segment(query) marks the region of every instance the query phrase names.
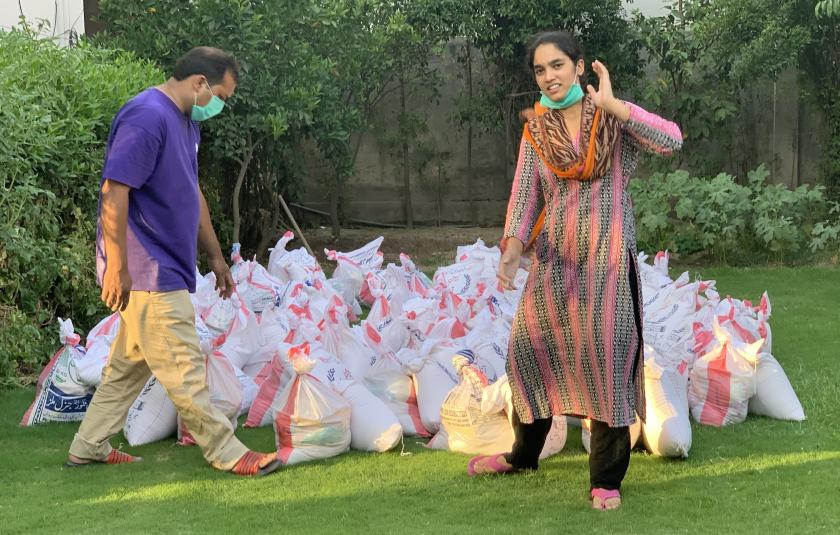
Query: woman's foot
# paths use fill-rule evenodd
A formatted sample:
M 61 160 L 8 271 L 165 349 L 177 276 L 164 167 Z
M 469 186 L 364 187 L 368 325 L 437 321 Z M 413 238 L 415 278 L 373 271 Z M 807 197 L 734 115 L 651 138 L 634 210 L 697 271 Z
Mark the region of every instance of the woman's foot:
M 492 455 L 477 456 L 470 460 L 468 464 L 467 471 L 470 476 L 474 476 L 488 474 L 494 474 L 507 473 L 515 471 L 515 467 L 508 463 L 504 454 L 496 454 Z
M 611 490 L 599 488 L 591 490 L 592 506 L 593 509 L 602 510 L 613 510 L 619 508 L 621 505 L 621 496 L 619 490 Z

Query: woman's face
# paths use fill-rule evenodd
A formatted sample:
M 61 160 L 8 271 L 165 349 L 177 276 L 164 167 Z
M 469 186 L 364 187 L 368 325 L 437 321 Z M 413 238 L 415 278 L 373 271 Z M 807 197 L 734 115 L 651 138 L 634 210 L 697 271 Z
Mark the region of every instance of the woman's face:
M 536 81 L 541 91 L 553 101 L 560 101 L 565 97 L 570 87 L 577 82 L 577 78 L 583 74 L 584 63 L 581 58 L 575 65 L 571 58 L 553 44 L 549 43 L 539 45 L 535 50 L 533 62 L 533 68 Z

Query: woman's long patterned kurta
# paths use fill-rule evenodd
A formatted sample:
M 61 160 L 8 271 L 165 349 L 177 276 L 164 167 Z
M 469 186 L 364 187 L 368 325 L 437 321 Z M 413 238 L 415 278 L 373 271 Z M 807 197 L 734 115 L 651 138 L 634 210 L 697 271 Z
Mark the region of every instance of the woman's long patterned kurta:
M 587 181 L 558 179 L 540 159 L 532 146 L 523 138 L 509 203 L 504 237 L 515 237 L 527 244 L 544 201 L 546 207 L 545 226 L 536 243 L 536 267 L 532 267 L 512 327 L 507 368 L 512 387 L 514 404 L 522 423 L 563 414 L 576 415 L 602 421 L 615 428 L 633 423 L 637 412 L 643 420 L 645 411 L 641 337 L 635 322 L 634 305 L 641 317 L 641 303 L 634 303 L 630 287 L 631 261 L 636 268 L 635 228 L 631 198 L 626 188 L 640 149 L 666 154 L 681 148 L 682 138 L 678 126 L 629 103 L 631 114 L 613 148 L 611 171 Z

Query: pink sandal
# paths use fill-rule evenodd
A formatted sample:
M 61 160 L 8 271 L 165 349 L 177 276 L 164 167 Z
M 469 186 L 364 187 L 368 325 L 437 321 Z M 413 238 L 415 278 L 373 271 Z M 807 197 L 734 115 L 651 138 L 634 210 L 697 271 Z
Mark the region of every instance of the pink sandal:
M 606 500 L 615 498 L 619 499 L 619 507 L 621 496 L 619 490 L 611 490 L 600 488 L 591 489 L 592 507 L 593 509 L 602 510 L 610 510 L 606 506 Z M 600 499 L 600 506 L 596 506 L 595 502 L 595 498 Z M 616 509 L 616 507 L 610 509 Z
M 516 469 L 511 465 L 507 464 L 503 464 L 498 461 L 498 457 L 505 455 L 500 453 L 500 454 L 477 456 L 471 459 L 468 464 L 467 471 L 469 476 L 473 477 L 486 474 L 497 474 L 513 472 Z M 476 464 L 485 461 L 485 468 L 476 469 Z

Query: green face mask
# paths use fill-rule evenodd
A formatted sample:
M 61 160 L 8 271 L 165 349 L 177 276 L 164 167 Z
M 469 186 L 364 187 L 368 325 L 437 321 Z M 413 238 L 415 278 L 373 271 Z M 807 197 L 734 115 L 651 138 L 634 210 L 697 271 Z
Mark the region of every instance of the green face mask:
M 579 102 L 584 96 L 583 90 L 579 83 L 576 83 L 570 87 L 565 96 L 561 101 L 554 101 L 543 93 L 540 102 L 541 105 L 550 109 L 565 109 Z
M 205 83 L 212 96 L 210 101 L 206 105 L 202 106 L 197 105 L 197 94 L 195 95 L 194 104 L 191 111 L 191 119 L 194 121 L 203 121 L 211 118 L 219 114 L 224 108 L 224 101 L 219 97 L 212 93 L 212 89 L 205 79 Z

